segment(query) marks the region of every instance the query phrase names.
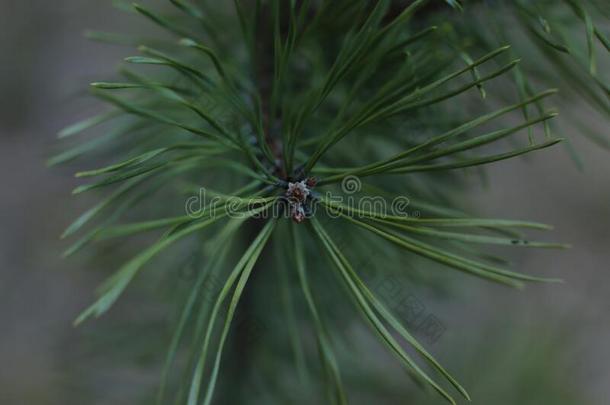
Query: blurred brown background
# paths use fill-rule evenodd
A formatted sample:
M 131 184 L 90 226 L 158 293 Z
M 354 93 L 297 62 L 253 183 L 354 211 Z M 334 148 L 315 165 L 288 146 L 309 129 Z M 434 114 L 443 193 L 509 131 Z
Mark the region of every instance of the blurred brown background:
M 94 104 L 83 96 L 83 87 L 92 80 L 108 77 L 116 62 L 130 50 L 88 42 L 81 35 L 86 28 L 124 31 L 127 23 L 108 1 L 44 0 L 0 0 L 0 12 L 0 226 L 0 405 L 58 404 L 131 404 L 133 384 L 150 382 L 136 371 L 110 368 L 109 375 L 82 385 L 72 372 L 79 367 L 87 368 L 86 358 L 73 355 L 74 343 L 83 338 L 71 325 L 72 320 L 89 301 L 100 276 L 86 261 L 60 259 L 59 254 L 66 245 L 58 239 L 64 227 L 87 206 L 87 200 L 69 195 L 76 182 L 68 169 L 46 169 L 45 160 L 56 148 L 55 133 L 65 125 L 94 111 Z M 491 357 L 473 355 L 480 343 L 499 336 L 505 339 L 493 353 L 503 352 L 506 362 L 530 355 L 518 350 L 542 342 L 558 349 L 549 353 L 548 365 L 556 375 L 559 389 L 565 378 L 584 392 L 592 404 L 610 404 L 610 273 L 610 154 L 577 137 L 574 144 L 586 162 L 584 171 L 578 171 L 562 147 L 539 153 L 526 161 L 518 160 L 497 164 L 489 169 L 490 189 L 476 186 L 476 203 L 482 215 L 529 219 L 557 225 L 551 239 L 572 243 L 574 247 L 567 252 L 513 251 L 516 266 L 525 272 L 549 274 L 566 279 L 563 285 L 532 285 L 524 292 L 512 291 L 479 282 L 466 283 L 455 300 L 429 303 L 448 330 L 431 349 L 443 360 L 450 358 L 454 368 L 468 369 L 469 364 L 490 372 L 487 378 L 507 366 Z M 504 403 L 498 398 L 482 394 L 478 403 Z M 496 396 L 510 388 L 497 381 Z M 452 353 L 456 347 L 465 347 L 454 360 Z M 466 387 L 484 383 L 473 377 Z M 598 123 L 599 130 L 608 133 L 607 123 Z

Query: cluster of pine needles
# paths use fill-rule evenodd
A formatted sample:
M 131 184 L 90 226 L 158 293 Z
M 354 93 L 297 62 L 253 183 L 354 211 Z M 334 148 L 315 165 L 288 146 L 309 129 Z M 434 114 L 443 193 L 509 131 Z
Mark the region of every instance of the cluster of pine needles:
M 529 240 L 522 231 L 551 229 L 547 225 L 525 221 L 473 217 L 461 211 L 456 201 L 467 186 L 463 174 L 482 173 L 482 166 L 542 150 L 568 139 L 553 127 L 557 113 L 544 105 L 557 92 L 585 100 L 598 115 L 609 116 L 608 89 L 598 67 L 609 49 L 609 41 L 591 15 L 608 18 L 610 9 L 607 2 L 568 0 L 472 2 L 463 8 L 457 1 L 267 0 L 226 2 L 171 0 L 172 8 L 114 2 L 124 11 L 141 15 L 165 32 L 155 39 L 90 31 L 90 39 L 135 47 L 140 54 L 126 58 L 118 80 L 91 83 L 92 93 L 109 107 L 105 112 L 64 129 L 59 135 L 67 143 L 84 133 L 94 134 L 51 159 L 52 165 L 78 159 L 90 162 L 111 160 L 108 166 L 79 172 L 76 177 L 93 180 L 75 189 L 74 194 L 103 190 L 99 202 L 68 227 L 63 237 L 81 236 L 65 253 L 70 256 L 91 243 L 159 232 L 159 238 L 138 252 L 100 287 L 98 300 L 78 317 L 76 323 L 107 313 L 144 267 L 169 247 L 188 238 L 198 241 L 188 249 L 205 258 L 190 288 L 170 344 L 157 401 L 164 404 L 170 394 L 168 383 L 186 333 L 192 333 L 189 355 L 174 398 L 183 404 L 211 403 L 237 308 L 267 252 L 279 261 L 276 281 L 289 299 L 285 303 L 293 343 L 299 346 L 299 304 L 309 316 L 318 349 L 320 372 L 330 403 L 347 404 L 340 364 L 334 351 L 335 332 L 316 296 L 323 274 L 333 273 L 373 332 L 418 383 L 430 387 L 452 404 L 456 402 L 439 377 L 467 400 L 469 394 L 414 337 L 362 278 L 350 258 L 357 249 L 387 249 L 385 267 L 400 266 L 401 261 L 420 256 L 427 271 L 435 271 L 432 262 L 501 284 L 522 288 L 523 283 L 557 281 L 510 270 L 499 260 L 469 246 L 476 244 L 560 249 L 566 245 Z M 390 199 L 405 195 L 419 215 L 380 211 L 343 201 L 345 179 L 358 180 L 359 197 Z M 205 209 L 198 215 L 181 211 L 185 200 L 203 188 L 214 201 L 214 209 Z M 218 292 L 204 289 L 211 275 L 223 281 Z M 289 281 L 293 276 L 302 295 L 299 302 Z M 604 146 L 609 143 L 601 134 L 589 136 Z

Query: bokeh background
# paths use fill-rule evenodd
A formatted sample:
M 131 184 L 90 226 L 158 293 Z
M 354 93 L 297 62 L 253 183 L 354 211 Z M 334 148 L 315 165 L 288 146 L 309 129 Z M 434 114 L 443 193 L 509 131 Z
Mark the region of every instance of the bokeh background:
M 84 343 L 95 331 L 94 327 L 72 328 L 72 319 L 90 302 L 95 285 L 102 279 L 107 263 L 79 258 L 64 261 L 59 255 L 67 245 L 58 238 L 67 223 L 88 206 L 88 198 L 70 196 L 76 183 L 70 168 L 48 169 L 44 162 L 58 148 L 54 136 L 62 127 L 95 111 L 95 103 L 85 96 L 86 83 L 109 77 L 119 59 L 129 54 L 130 50 L 86 41 L 82 35 L 86 28 L 134 32 L 151 28 L 145 21 L 137 23 L 113 9 L 108 1 L 56 0 L 0 0 L 0 231 L 0 405 L 99 404 L 134 404 L 142 391 L 158 382 L 158 370 L 147 366 L 144 358 L 137 362 L 115 362 L 111 359 L 100 360 L 100 352 L 117 342 L 111 340 L 90 346 Z M 552 239 L 572 243 L 574 248 L 564 252 L 513 250 L 511 260 L 524 272 L 551 274 L 566 280 L 564 285 L 532 285 L 524 291 L 514 291 L 469 279 L 448 298 L 420 297 L 427 310 L 443 323 L 444 333 L 429 347 L 465 384 L 478 404 L 610 404 L 610 153 L 575 135 L 574 144 L 586 165 L 579 171 L 563 148 L 554 148 L 525 159 L 495 164 L 488 169 L 488 186 L 472 181 L 473 204 L 481 215 L 529 219 L 557 225 Z M 607 122 L 593 122 L 592 126 L 607 134 Z M 436 403 L 422 396 L 420 403 Z M 581 109 L 577 103 L 569 108 Z M 141 332 L 154 335 L 155 330 Z

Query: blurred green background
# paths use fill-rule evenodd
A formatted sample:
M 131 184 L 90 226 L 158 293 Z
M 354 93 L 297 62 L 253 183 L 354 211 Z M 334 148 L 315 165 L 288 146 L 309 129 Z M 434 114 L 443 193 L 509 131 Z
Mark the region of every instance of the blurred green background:
M 61 404 L 134 404 L 144 391 L 157 383 L 159 370 L 143 361 L 133 363 L 111 358 L 99 360 L 105 349 L 120 343 L 121 339 L 98 342 L 92 348 L 85 343 L 95 332 L 94 325 L 75 330 L 70 323 L 92 297 L 92 291 L 103 276 L 106 262 L 81 259 L 63 260 L 58 256 L 66 245 L 58 239 L 64 227 L 91 202 L 69 195 L 76 182 L 69 167 L 48 170 L 44 161 L 57 147 L 54 136 L 60 128 L 95 111 L 95 102 L 85 96 L 86 83 L 109 77 L 117 62 L 130 50 L 86 41 L 82 35 L 85 29 L 130 32 L 153 28 L 144 21 L 139 27 L 111 7 L 110 1 L 44 0 L 1 0 L 0 9 L 0 218 L 0 405 Z M 428 347 L 470 390 L 475 404 L 610 404 L 610 180 L 610 154 L 575 136 L 575 146 L 585 161 L 584 171 L 579 171 L 563 148 L 555 148 L 527 159 L 498 163 L 489 168 L 489 188 L 473 180 L 472 198 L 480 215 L 528 219 L 557 225 L 552 239 L 575 245 L 566 253 L 529 250 L 509 250 L 516 267 L 525 272 L 540 273 L 540 268 L 567 281 L 562 285 L 531 285 L 522 293 L 463 277 L 451 279 L 460 283 L 450 297 L 418 297 L 445 328 L 441 336 Z M 399 404 L 404 375 L 392 365 L 379 371 L 391 394 L 377 403 Z M 416 394 L 415 403 L 439 403 L 437 398 Z M 595 123 L 600 131 L 608 132 L 607 123 Z M 103 322 L 111 326 L 112 316 Z M 154 335 L 154 330 L 140 333 Z M 377 348 L 368 354 L 375 357 Z

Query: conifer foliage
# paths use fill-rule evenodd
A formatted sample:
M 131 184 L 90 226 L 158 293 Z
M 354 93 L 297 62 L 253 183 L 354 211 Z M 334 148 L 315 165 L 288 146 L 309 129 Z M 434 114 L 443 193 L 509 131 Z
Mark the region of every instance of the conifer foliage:
M 67 150 L 51 159 L 52 165 L 79 159 L 83 183 L 73 193 L 94 193 L 100 201 L 69 225 L 63 236 L 76 239 L 65 253 L 139 240 L 131 259 L 111 274 L 99 289 L 97 300 L 78 317 L 77 324 L 107 312 L 133 284 L 148 282 L 148 269 L 160 266 L 165 277 L 172 278 L 187 257 L 195 270 L 185 295 L 169 295 L 168 304 L 180 307 L 179 316 L 167 325 L 171 331 L 157 398 L 159 404 L 247 403 L 235 387 L 243 380 L 268 379 L 261 403 L 283 403 L 287 390 L 302 390 L 305 403 L 347 404 L 356 380 L 347 355 L 351 337 L 346 328 L 359 319 L 416 382 L 452 403 L 470 399 L 467 391 L 418 340 L 367 280 L 361 259 L 371 255 L 384 276 L 406 272 L 415 285 L 441 284 L 446 268 L 516 288 L 531 283 L 558 281 L 509 269 L 503 260 L 485 253 L 488 245 L 512 248 L 565 248 L 563 244 L 529 240 L 526 231 L 551 229 L 548 225 L 525 221 L 483 218 L 465 213 L 459 203 L 471 175 L 482 172 L 486 165 L 527 154 L 544 160 L 544 148 L 563 146 L 577 158 L 564 128 L 566 123 L 584 120 L 569 110 L 565 119 L 549 106 L 575 101 L 606 120 L 610 112 L 606 71 L 610 43 L 605 33 L 610 12 L 609 2 L 590 0 L 441 1 L 291 0 L 175 0 L 146 4 L 114 3 L 119 8 L 158 27 L 156 39 L 89 31 L 90 39 L 129 46 L 135 55 L 126 58 L 115 79 L 91 83 L 91 93 L 103 103 L 102 113 L 64 129 L 60 134 Z M 605 134 L 596 133 L 583 122 L 580 133 L 606 148 L 610 144 Z M 243 322 L 264 326 L 257 339 L 244 339 Z

